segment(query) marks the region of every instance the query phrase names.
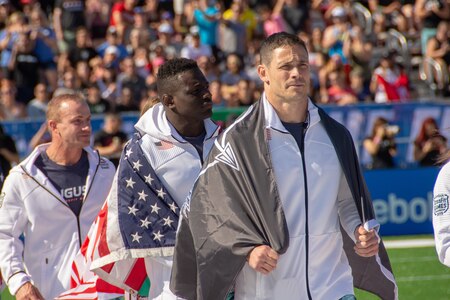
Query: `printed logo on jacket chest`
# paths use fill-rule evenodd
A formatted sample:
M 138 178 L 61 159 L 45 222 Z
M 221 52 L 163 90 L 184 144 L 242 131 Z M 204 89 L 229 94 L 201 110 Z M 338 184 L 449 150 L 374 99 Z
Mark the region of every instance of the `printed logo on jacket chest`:
M 440 216 L 447 212 L 449 207 L 449 200 L 448 202 L 449 196 L 446 194 L 439 194 L 435 196 L 433 200 L 434 211 L 434 215 L 439 216 Z

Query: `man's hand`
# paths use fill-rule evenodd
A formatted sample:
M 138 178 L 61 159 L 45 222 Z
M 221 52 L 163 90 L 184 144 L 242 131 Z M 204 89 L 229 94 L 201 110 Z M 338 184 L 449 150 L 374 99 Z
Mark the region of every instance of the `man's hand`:
M 15 298 L 16 296 L 16 300 L 45 300 L 41 294 L 40 293 L 38 289 L 29 282 L 27 282 L 20 287 L 16 293 Z
M 356 228 L 354 233 L 356 238 L 356 244 L 354 248 L 355 252 L 360 256 L 365 257 L 369 257 L 373 256 L 377 254 L 379 250 L 379 239 L 378 235 L 375 230 L 366 231 L 362 225 Z
M 268 246 L 266 245 L 262 245 L 254 248 L 250 253 L 248 257 L 248 262 L 251 268 L 252 268 L 256 271 L 266 275 L 275 269 L 277 264 L 278 258 L 279 257 L 278 253 Z

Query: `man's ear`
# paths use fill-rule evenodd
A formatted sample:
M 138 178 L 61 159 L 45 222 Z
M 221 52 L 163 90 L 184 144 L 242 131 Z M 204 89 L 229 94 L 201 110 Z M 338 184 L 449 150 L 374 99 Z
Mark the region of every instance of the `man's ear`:
M 54 131 L 52 130 L 56 129 L 56 122 L 54 120 L 50 120 L 46 122 L 48 123 L 47 124 L 49 131 Z
M 172 96 L 167 94 L 163 94 L 162 97 L 161 101 L 163 104 L 165 106 L 169 108 L 173 108 L 175 105 L 174 100 L 173 102 L 173 98 Z
M 269 85 L 270 83 L 268 75 L 267 68 L 265 65 L 261 64 L 262 65 L 258 65 L 257 70 L 257 72 L 259 77 L 265 84 Z

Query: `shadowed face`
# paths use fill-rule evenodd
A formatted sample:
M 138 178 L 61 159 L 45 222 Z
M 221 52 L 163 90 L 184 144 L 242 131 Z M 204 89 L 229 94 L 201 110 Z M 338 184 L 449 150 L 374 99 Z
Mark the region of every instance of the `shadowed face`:
M 198 69 L 196 70 L 188 71 L 183 73 L 178 76 L 178 87 L 172 95 L 174 104 L 174 112 L 180 116 L 189 120 L 203 120 L 212 116 L 212 97 L 209 88 L 209 84 L 201 71 Z

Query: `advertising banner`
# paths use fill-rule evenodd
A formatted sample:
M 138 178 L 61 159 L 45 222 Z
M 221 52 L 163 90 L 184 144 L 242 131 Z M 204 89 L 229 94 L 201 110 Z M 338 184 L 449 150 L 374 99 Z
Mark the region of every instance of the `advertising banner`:
M 434 183 L 440 168 L 415 168 L 410 169 L 371 170 L 363 172 L 372 197 L 377 219 L 381 226 L 380 232 L 382 236 L 393 235 L 429 234 L 433 232 L 432 223 L 432 218 L 433 208 L 432 204 Z

